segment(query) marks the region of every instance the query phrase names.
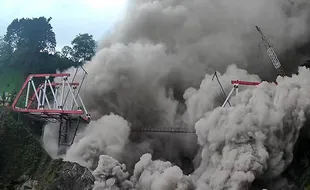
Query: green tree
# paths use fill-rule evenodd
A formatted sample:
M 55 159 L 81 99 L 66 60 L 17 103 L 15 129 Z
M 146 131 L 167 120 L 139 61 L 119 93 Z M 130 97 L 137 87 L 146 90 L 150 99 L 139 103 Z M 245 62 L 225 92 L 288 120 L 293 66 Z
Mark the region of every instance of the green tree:
M 5 47 L 6 42 L 4 41 L 4 37 L 0 36 L 0 56 L 3 56 L 4 55 Z
M 70 58 L 71 57 L 73 53 L 73 49 L 69 46 L 64 46 L 61 51 L 61 56 L 63 57 Z
M 56 70 L 63 71 L 69 68 L 69 67 L 78 65 L 79 63 L 75 62 L 70 58 L 71 56 L 70 47 L 64 49 L 63 53 L 66 53 L 67 56 L 62 56 L 62 52 L 56 52 L 55 49 L 56 43 L 55 36 L 50 23 L 51 18 L 47 19 L 43 17 L 28 19 L 29 18 L 16 19 L 10 24 L 7 28 L 6 36 L 0 38 L 0 101 L 4 91 L 11 94 L 15 91 L 19 91 L 24 80 L 30 73 L 55 73 Z
M 55 34 L 52 29 L 53 29 L 50 23 L 51 18 L 40 17 L 29 19 L 31 18 L 14 19 L 11 24 L 7 27 L 7 31 L 3 39 L 4 43 L 3 44 L 6 53 L 9 54 L 9 60 L 6 61 L 6 64 L 12 67 L 23 70 L 25 74 L 44 71 L 51 71 L 51 68 L 54 68 L 53 73 L 57 68 L 58 63 L 52 63 L 51 64 L 49 60 L 45 60 L 46 58 L 50 59 L 50 56 L 46 56 L 49 54 L 54 54 L 55 52 L 56 43 Z
M 9 56 L 12 52 L 9 50 L 11 49 L 8 44 L 4 39 L 5 38 L 0 36 L 0 62 L 2 62 L 6 61 L 9 57 Z
M 72 53 L 73 60 L 76 61 L 81 62 L 90 60 L 91 58 L 95 53 L 96 43 L 92 35 L 87 34 L 89 33 L 83 33 L 85 34 L 80 34 L 75 37 L 72 41 L 71 43 L 73 52 Z
M 11 24 L 7 27 L 7 31 L 4 40 L 8 43 L 10 47 L 12 52 L 14 51 L 25 50 L 33 52 L 40 52 L 44 51 L 49 52 L 54 52 L 56 45 L 55 33 L 53 32 L 51 24 L 50 25 L 51 18 L 39 17 L 40 18 L 35 18 L 29 19 L 31 18 L 14 19 Z
M 29 18 L 15 19 L 7 28 L 6 35 L 0 39 L 0 76 L 2 88 L 0 84 L 0 97 L 2 91 L 7 91 L 11 94 L 12 89 L 7 89 L 7 84 L 11 88 L 15 88 L 14 84 L 18 84 L 16 88 L 20 88 L 19 81 L 22 80 L 31 73 L 55 73 L 57 70 L 62 71 L 72 66 L 76 66 L 82 63 L 72 60 L 73 51 L 72 48 L 68 46 L 63 48 L 62 52 L 55 52 L 56 42 L 55 36 L 50 23 L 51 18 L 47 19 L 43 17 L 30 19 Z M 81 40 L 77 40 L 76 49 L 80 50 L 79 45 L 81 44 Z M 18 73 L 18 76 L 12 77 L 14 74 Z

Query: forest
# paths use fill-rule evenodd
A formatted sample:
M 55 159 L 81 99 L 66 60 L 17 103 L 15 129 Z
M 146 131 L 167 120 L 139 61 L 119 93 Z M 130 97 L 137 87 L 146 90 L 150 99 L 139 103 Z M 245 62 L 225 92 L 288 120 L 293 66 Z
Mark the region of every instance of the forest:
M 1 104 L 3 105 L 8 95 L 11 95 L 17 92 L 21 86 L 25 78 L 31 73 L 54 73 L 57 71 L 62 71 L 72 66 L 78 66 L 91 59 L 95 52 L 96 42 L 93 38 L 93 36 L 87 33 L 79 33 L 71 42 L 71 46 L 65 46 L 61 48 L 61 51 L 57 51 L 56 35 L 50 22 L 53 18 L 38 17 L 40 18 L 28 18 L 14 19 L 8 27 L 4 36 L 0 36 L 0 84 Z

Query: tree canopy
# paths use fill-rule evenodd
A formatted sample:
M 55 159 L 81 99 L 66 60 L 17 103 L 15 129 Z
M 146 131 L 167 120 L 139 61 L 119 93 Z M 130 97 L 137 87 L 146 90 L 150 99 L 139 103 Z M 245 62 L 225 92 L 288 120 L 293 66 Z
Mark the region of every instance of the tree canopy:
M 89 61 L 94 54 L 95 54 L 96 42 L 93 38 L 93 36 L 87 33 L 83 33 L 85 34 L 80 34 L 75 37 L 71 42 L 72 47 L 68 46 L 64 46 L 61 51 L 60 53 L 61 57 L 70 59 L 71 60 L 77 64 L 75 65 L 80 65 L 84 63 L 85 61 Z
M 52 18 L 38 17 L 40 18 L 28 18 L 14 19 L 7 28 L 6 34 L 2 37 L 0 35 L 0 79 L 2 79 L 2 87 L 0 84 L 0 93 L 6 90 L 8 85 L 12 90 L 12 84 L 18 84 L 20 83 L 13 80 L 21 80 L 31 73 L 54 73 L 58 70 L 62 71 L 72 66 L 77 66 L 82 64 L 86 61 L 91 59 L 95 52 L 96 43 L 92 35 L 86 33 L 77 35 L 71 42 L 72 46 L 64 46 L 60 52 L 56 52 L 56 37 L 50 22 Z M 15 75 L 24 75 L 21 77 L 10 77 Z M 3 78 L 4 73 L 6 77 Z M 20 86 L 15 88 L 20 88 Z
M 0 39 L 0 61 L 5 62 L 6 65 L 20 69 L 24 71 L 26 76 L 28 73 L 32 73 L 47 72 L 52 73 L 58 70 L 63 70 L 73 65 L 76 65 L 73 60 L 68 59 L 67 57 L 63 57 L 55 51 L 56 43 L 55 33 L 53 32 L 53 28 L 50 23 L 52 18 L 38 17 L 40 18 L 28 18 L 14 19 L 11 24 L 7 27 L 7 31 L 4 37 Z
M 71 58 L 71 57 L 73 53 L 73 49 L 69 46 L 64 46 L 61 51 L 61 56 L 69 58 Z
M 75 61 L 77 61 L 81 62 L 90 60 L 91 58 L 95 53 L 96 43 L 92 35 L 87 34 L 89 33 L 83 33 L 85 34 L 80 34 L 75 37 L 72 41 L 71 43 L 72 45 L 72 55 Z
M 3 39 L 5 38 L 0 36 L 0 64 L 1 66 L 1 62 L 5 62 L 8 58 L 9 60 L 9 55 L 12 53 L 8 43 Z
M 36 52 L 44 51 L 49 52 L 55 52 L 56 43 L 55 34 L 52 29 L 50 22 L 52 18 L 38 17 L 40 18 L 36 18 L 28 19 L 30 18 L 14 19 L 13 22 L 7 27 L 7 31 L 4 39 L 8 44 L 12 51 L 24 50 Z

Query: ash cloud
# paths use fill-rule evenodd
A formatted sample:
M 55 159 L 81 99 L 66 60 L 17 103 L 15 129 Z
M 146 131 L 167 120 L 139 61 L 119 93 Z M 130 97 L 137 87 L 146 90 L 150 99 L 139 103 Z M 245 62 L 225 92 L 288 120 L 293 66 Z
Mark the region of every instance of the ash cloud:
M 89 74 L 85 89 L 87 95 L 86 102 L 89 108 L 99 117 L 112 111 L 123 116 L 132 123 L 139 123 L 136 125 L 158 125 L 164 117 L 165 123 L 171 124 L 171 117 L 178 102 L 174 102 L 163 97 L 169 88 L 173 89 L 175 99 L 180 101 L 185 90 L 189 87 L 198 87 L 205 74 L 216 71 L 225 72 L 229 64 L 236 64 L 239 68 L 243 68 L 261 77 L 274 78 L 273 68 L 267 57 L 265 49 L 257 47 L 261 40 L 254 26 L 259 25 L 275 46 L 278 53 L 284 52 L 285 50 L 302 42 L 308 33 L 308 23 L 309 14 L 306 8 L 310 4 L 306 1 L 285 1 L 275 0 L 271 1 L 239 0 L 233 2 L 225 0 L 215 2 L 210 0 L 178 1 L 171 0 L 161 1 L 146 1 L 130 1 L 126 16 L 115 28 L 114 32 L 103 41 L 92 61 L 84 65 Z M 141 119 L 150 115 L 149 120 Z M 257 57 L 258 53 L 264 57 Z
M 237 0 L 233 1 L 223 0 L 219 1 L 205 0 L 182 1 L 170 0 L 164 1 L 131 1 L 131 5 L 123 22 L 117 26 L 114 33 L 102 43 L 102 48 L 108 47 L 112 44 L 119 43 L 126 44 L 143 42 L 153 44 L 164 44 L 167 48 L 165 53 L 177 55 L 178 68 L 182 74 L 183 80 L 190 83 L 194 81 L 199 83 L 206 72 L 218 70 L 224 72 L 227 66 L 232 63 L 236 63 L 240 67 L 250 69 L 253 73 L 262 75 L 266 77 L 270 76 L 270 71 L 265 75 L 265 68 L 273 69 L 269 62 L 263 47 L 258 47 L 261 41 L 254 27 L 255 25 L 259 25 L 268 36 L 279 54 L 296 45 L 304 42 L 309 32 L 309 14 L 308 10 L 309 6 L 309 2 L 302 0 L 294 1 L 284 0 L 260 1 L 252 0 L 248 1 L 244 0 Z
M 263 47 L 260 37 L 255 30 L 255 25 L 260 26 L 279 54 L 302 44 L 309 32 L 309 2 L 305 0 L 292 1 L 286 0 L 221 0 L 217 1 L 205 0 L 163 0 L 159 1 L 143 0 L 131 0 L 125 18 L 115 26 L 114 32 L 102 42 L 92 60 L 84 65 L 89 74 L 80 93 L 94 120 L 87 128 L 82 138 L 67 151 L 66 159 L 77 162 L 92 169 L 102 166 L 102 159 L 108 159 L 99 155 L 108 155 L 127 165 L 127 169 L 135 177 L 120 180 L 129 181 L 135 186 L 123 188 L 168 189 L 246 189 L 256 179 L 260 179 L 277 177 L 291 163 L 293 146 L 298 136 L 309 104 L 307 96 L 310 82 L 304 76 L 310 72 L 302 68 L 299 75 L 291 78 L 278 78 L 279 86 L 263 83 L 255 89 L 240 88 L 240 96 L 232 98 L 232 103 L 238 105 L 233 108 L 219 108 L 222 101 L 219 97 L 221 93 L 219 86 L 211 81 L 212 73 L 217 70 L 221 73 L 220 79 L 227 93 L 231 88 L 230 81 L 234 79 L 256 81 L 262 79 L 274 80 L 276 75 Z M 153 127 L 181 127 L 196 128 L 196 136 L 183 136 L 172 134 L 134 134 L 130 129 Z M 167 166 L 165 171 L 160 166 L 164 161 L 149 161 L 153 158 L 172 161 L 171 165 Z M 97 179 L 104 189 L 107 184 L 114 186 L 113 180 Z M 184 169 L 189 167 L 191 176 L 186 176 L 180 168 Z M 183 167 L 186 159 L 191 161 L 190 166 Z M 119 182 L 116 186 L 121 189 L 123 185 Z M 136 175 L 139 169 L 141 175 Z M 171 179 L 169 184 L 165 179 Z M 73 73 L 72 69 L 66 71 Z
M 199 143 L 203 148 L 201 155 L 202 159 L 200 167 L 196 171 L 199 176 L 201 176 L 197 182 L 199 189 L 243 189 L 250 185 L 256 178 L 260 179 L 271 179 L 279 176 L 288 166 L 292 162 L 293 156 L 293 147 L 299 135 L 299 131 L 309 113 L 310 99 L 307 94 L 310 92 L 310 81 L 306 78 L 309 74 L 309 70 L 304 68 L 300 68 L 299 75 L 293 75 L 292 78 L 278 78 L 278 85 L 264 82 L 258 86 L 253 90 L 246 90 L 240 93 L 237 97 L 238 104 L 234 107 L 218 108 L 206 113 L 195 125 Z
M 112 156 L 117 159 L 121 158 L 120 156 L 127 142 L 130 130 L 128 122 L 121 117 L 113 114 L 103 116 L 103 117 L 97 120 L 91 122 L 87 127 L 84 133 L 84 138 L 81 138 L 77 143 L 73 144 L 67 152 L 64 159 L 67 160 L 76 162 L 82 165 L 90 168 L 94 167 L 97 163 L 98 159 L 101 154 L 106 154 Z

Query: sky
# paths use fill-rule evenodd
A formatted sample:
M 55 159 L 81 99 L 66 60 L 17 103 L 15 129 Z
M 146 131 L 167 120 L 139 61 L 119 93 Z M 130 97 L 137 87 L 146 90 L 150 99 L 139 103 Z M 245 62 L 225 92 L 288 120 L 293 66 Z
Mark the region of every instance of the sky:
M 65 45 L 69 45 L 73 38 L 80 33 L 88 33 L 94 36 L 95 41 L 103 38 L 107 31 L 115 24 L 117 20 L 121 19 L 126 8 L 127 0 L 0 0 L 0 36 L 5 34 L 7 26 L 11 23 L 13 19 L 18 18 L 28 17 L 28 18 L 44 16 L 47 18 L 52 17 L 51 24 L 56 35 L 57 49 L 61 49 Z

